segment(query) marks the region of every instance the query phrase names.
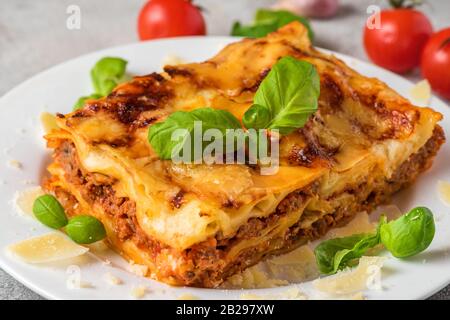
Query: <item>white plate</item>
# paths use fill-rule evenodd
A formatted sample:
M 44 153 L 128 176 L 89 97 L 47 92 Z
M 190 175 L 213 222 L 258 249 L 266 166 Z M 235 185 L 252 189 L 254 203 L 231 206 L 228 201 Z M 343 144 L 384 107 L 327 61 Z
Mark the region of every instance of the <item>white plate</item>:
M 29 180 L 37 183 L 44 169 L 48 156 L 42 137 L 39 115 L 43 111 L 67 113 L 79 96 L 89 94 L 91 90 L 89 70 L 98 59 L 105 56 L 118 56 L 129 60 L 128 71 L 133 74 L 147 74 L 161 69 L 162 62 L 167 55 L 176 55 L 189 61 L 200 61 L 212 56 L 226 44 L 234 40 L 229 37 L 190 37 L 138 43 L 99 51 L 61 64 L 30 79 L 17 87 L 0 99 L 0 162 L 2 166 L 0 178 L 0 266 L 14 277 L 33 290 L 46 297 L 56 299 L 129 299 L 131 288 L 144 284 L 148 289 L 145 299 L 173 299 L 187 293 L 203 299 L 238 299 L 244 293 L 252 293 L 263 296 L 286 292 L 286 287 L 269 289 L 245 290 L 218 290 L 187 288 L 177 288 L 136 276 L 119 268 L 104 264 L 91 255 L 78 260 L 46 266 L 28 265 L 10 258 L 3 248 L 14 242 L 47 232 L 47 228 L 32 219 L 18 215 L 13 205 L 12 200 L 16 191 L 28 188 L 24 181 Z M 393 202 L 404 211 L 419 205 L 430 207 L 437 217 L 437 229 L 435 238 L 429 249 L 414 258 L 406 260 L 389 259 L 383 272 L 383 290 L 366 292 L 366 297 L 374 299 L 418 299 L 427 297 L 450 283 L 450 220 L 447 208 L 439 199 L 436 189 L 438 180 L 450 180 L 450 144 L 443 146 L 431 169 L 421 176 L 413 186 L 397 195 Z M 387 83 L 404 96 L 408 96 L 412 84 L 403 78 L 377 67 L 340 54 L 335 54 L 363 74 L 379 78 Z M 441 124 L 449 137 L 450 113 L 445 103 L 433 97 L 430 105 L 445 116 Z M 68 289 L 65 281 L 79 271 L 83 281 L 89 282 L 93 288 Z M 123 285 L 109 286 L 102 278 L 106 272 L 111 272 L 123 280 Z M 8 167 L 7 162 L 13 159 L 20 161 L 24 165 L 22 170 Z M 310 293 L 312 289 L 310 282 L 296 285 L 303 292 Z M 124 266 L 123 260 L 116 256 L 112 258 L 114 266 Z

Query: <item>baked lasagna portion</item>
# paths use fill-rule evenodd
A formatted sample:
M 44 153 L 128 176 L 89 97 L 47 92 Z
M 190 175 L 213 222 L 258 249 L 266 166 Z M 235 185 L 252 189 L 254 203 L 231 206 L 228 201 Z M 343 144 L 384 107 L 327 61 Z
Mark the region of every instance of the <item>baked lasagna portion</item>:
M 413 182 L 420 173 L 428 168 L 445 138 L 441 127 L 437 124 L 442 115 L 430 109 L 416 107 L 377 79 L 364 77 L 333 56 L 315 50 L 308 39 L 306 30 L 300 23 L 292 23 L 264 38 L 243 40 L 227 46 L 213 58 L 204 62 L 165 67 L 162 73 L 136 77 L 128 83 L 119 85 L 107 98 L 89 101 L 82 109 L 57 117 L 58 128 L 46 135 L 48 146 L 54 150 L 53 161 L 48 169 L 51 175 L 43 183 L 46 190 L 56 195 L 69 215 L 90 214 L 101 220 L 106 227 L 109 241 L 118 252 L 131 261 L 148 266 L 148 276 L 170 284 L 205 287 L 217 287 L 228 277 L 271 255 L 287 252 L 313 239 L 321 237 L 329 229 L 346 223 L 362 210 L 370 210 L 388 200 L 393 193 Z M 280 139 L 280 169 L 275 175 L 261 175 L 258 167 L 239 164 L 207 165 L 178 164 L 159 158 L 147 140 L 148 128 L 177 110 L 190 110 L 206 106 L 228 110 L 240 119 L 252 103 L 254 93 L 272 66 L 284 55 L 311 62 L 320 74 L 321 90 L 318 110 L 301 129 Z

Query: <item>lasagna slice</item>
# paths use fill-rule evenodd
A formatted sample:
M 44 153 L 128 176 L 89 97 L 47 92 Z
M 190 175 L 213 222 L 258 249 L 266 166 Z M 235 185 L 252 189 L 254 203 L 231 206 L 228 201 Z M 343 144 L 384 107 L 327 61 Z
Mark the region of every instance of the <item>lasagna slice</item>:
M 413 182 L 419 173 L 429 168 L 440 146 L 445 140 L 442 128 L 437 124 L 442 116 L 431 109 L 415 107 L 381 81 L 361 75 L 333 56 L 315 50 L 309 42 L 306 29 L 295 21 L 264 38 L 243 40 L 229 45 L 214 57 L 206 62 L 164 67 L 164 73 L 136 77 L 130 82 L 119 86 L 106 98 L 88 102 L 83 108 L 69 114 L 56 116 L 58 127 L 46 136 L 49 148 L 54 149 L 53 161 L 48 168 L 51 175 L 43 183 L 46 190 L 56 195 L 69 215 L 90 214 L 104 222 L 111 246 L 130 261 L 148 266 L 148 276 L 170 284 L 203 287 L 217 287 L 228 277 L 269 256 L 286 252 L 323 235 L 331 228 L 345 224 L 362 210 L 370 211 L 376 206 L 387 201 L 392 194 Z M 311 62 L 320 74 L 321 88 L 318 110 L 301 129 L 281 138 L 279 171 L 274 175 L 261 175 L 258 168 L 241 164 L 189 165 L 159 159 L 147 139 L 148 128 L 178 110 L 191 110 L 205 106 L 228 110 L 240 119 L 251 105 L 254 93 L 272 66 L 284 55 Z

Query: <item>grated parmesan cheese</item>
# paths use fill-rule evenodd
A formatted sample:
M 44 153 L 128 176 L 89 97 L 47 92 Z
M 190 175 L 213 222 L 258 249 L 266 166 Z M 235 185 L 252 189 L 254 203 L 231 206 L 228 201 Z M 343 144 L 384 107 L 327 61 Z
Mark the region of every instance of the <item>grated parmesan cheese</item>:
M 428 105 L 430 101 L 431 97 L 431 88 L 429 82 L 425 79 L 419 82 L 413 87 L 411 88 L 410 93 L 410 97 L 413 101 L 416 104 L 424 106 Z
M 19 161 L 14 159 L 8 161 L 8 165 L 12 168 L 20 170 L 23 168 L 23 164 Z
M 74 242 L 60 232 L 52 232 L 41 236 L 35 237 L 13 244 L 8 247 L 8 250 L 11 254 L 28 263 L 45 263 L 63 260 L 80 256 L 86 253 L 89 249 L 79 245 Z
M 166 56 L 165 56 L 162 62 L 162 67 L 166 66 L 167 65 L 177 65 L 186 63 L 186 61 L 182 58 L 176 55 L 168 55 Z
M 104 279 L 108 284 L 113 285 L 118 285 L 122 284 L 122 280 L 119 278 L 115 276 L 109 272 L 104 275 Z
M 136 299 L 140 299 L 144 297 L 146 293 L 146 289 L 147 290 L 145 286 L 136 286 L 138 287 L 133 287 L 131 291 L 131 296 Z
M 44 192 L 40 186 L 36 186 L 38 187 L 33 187 L 25 190 L 16 192 L 14 198 L 14 203 L 18 211 L 23 214 L 29 215 L 34 217 L 33 210 L 32 210 L 35 199 L 42 195 L 44 195 Z
M 148 271 L 148 266 L 144 265 L 136 264 L 132 261 L 130 261 L 127 267 L 128 271 L 129 271 L 139 276 L 144 277 L 147 275 Z
M 179 300 L 199 300 L 199 298 L 198 297 L 193 295 L 189 293 L 186 293 L 181 295 L 176 299 Z
M 335 275 L 318 279 L 313 281 L 313 285 L 316 289 L 326 293 L 339 295 L 344 294 L 348 294 L 358 292 L 367 289 L 381 289 L 380 283 L 381 279 L 381 269 L 386 258 L 382 257 L 371 257 L 365 256 L 360 259 L 359 264 L 356 268 L 344 270 L 339 272 Z

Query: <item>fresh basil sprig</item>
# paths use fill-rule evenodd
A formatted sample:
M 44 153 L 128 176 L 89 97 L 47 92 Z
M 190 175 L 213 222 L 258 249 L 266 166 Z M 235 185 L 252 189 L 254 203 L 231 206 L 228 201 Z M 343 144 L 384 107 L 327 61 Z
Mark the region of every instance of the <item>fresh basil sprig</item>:
M 65 230 L 69 237 L 76 242 L 82 244 L 89 244 L 101 240 L 106 237 L 106 232 L 102 222 L 92 216 L 86 216 L 82 215 L 67 219 L 65 211 L 63 207 L 53 195 L 47 194 L 37 198 L 34 202 L 33 207 L 33 213 L 40 222 L 49 227 L 55 229 L 60 229 L 65 227 Z
M 234 117 L 231 113 L 225 110 L 221 110 L 210 108 L 199 108 L 189 112 L 183 111 L 177 111 L 173 113 L 163 122 L 157 123 L 151 126 L 148 132 L 148 139 L 153 148 L 158 154 L 161 159 L 172 159 L 172 155 L 177 155 L 186 143 L 190 143 L 192 152 L 194 152 L 194 127 L 195 121 L 200 121 L 202 126 L 202 132 L 211 129 L 218 129 L 224 139 L 226 135 L 226 129 L 240 129 L 241 125 L 238 119 Z M 182 129 L 176 139 L 172 136 L 178 129 Z M 196 158 L 194 154 L 192 158 Z
M 341 238 L 337 238 L 324 241 L 317 246 L 314 251 L 319 271 L 324 274 L 334 274 L 339 270 L 349 266 L 352 262 L 361 257 L 370 249 L 381 244 L 394 256 L 400 258 L 406 258 L 417 254 L 425 250 L 431 243 L 434 237 L 435 231 L 435 227 L 433 215 L 429 209 L 424 207 L 418 207 L 413 209 L 405 215 L 395 220 L 388 222 L 383 215 L 380 219 L 376 233 L 372 234 L 359 234 Z
M 317 110 L 320 85 L 318 73 L 313 65 L 305 61 L 300 61 L 288 56 L 280 59 L 259 86 L 254 98 L 254 104 L 247 111 L 242 120 L 246 129 L 261 129 L 278 130 L 282 134 L 288 134 L 294 130 L 303 126 L 311 114 Z M 150 126 L 148 133 L 148 140 L 152 147 L 161 159 L 172 159 L 172 155 L 178 154 L 190 134 L 192 138 L 194 121 L 202 121 L 202 126 L 204 130 L 212 128 L 219 129 L 224 137 L 227 129 L 238 129 L 242 127 L 238 119 L 227 111 L 210 108 L 201 108 L 189 112 L 179 111 L 173 113 L 164 121 Z M 172 134 L 178 129 L 187 129 L 184 134 L 173 142 Z M 196 157 L 190 159 L 196 160 Z
M 310 40 L 313 41 L 314 35 L 308 19 L 294 14 L 285 10 L 276 10 L 258 9 L 255 15 L 254 22 L 252 25 L 243 25 L 239 22 L 234 22 L 231 32 L 231 36 L 241 36 L 255 38 L 263 37 L 270 33 L 291 22 L 298 21 L 304 25 L 307 29 Z
M 92 84 L 94 88 L 94 92 L 91 95 L 82 97 L 78 99 L 73 108 L 75 110 L 81 108 L 88 99 L 98 99 L 108 95 L 120 83 L 127 79 L 126 74 L 126 69 L 127 61 L 121 58 L 115 57 L 105 57 L 96 62 L 90 73 Z
M 281 134 L 285 135 L 304 125 L 311 114 L 317 110 L 320 90 L 320 81 L 318 73 L 313 65 L 305 61 L 299 61 L 292 57 L 288 56 L 278 61 L 260 85 L 254 97 L 254 105 L 248 109 L 243 118 L 243 122 L 246 128 L 264 129 L 277 129 Z

